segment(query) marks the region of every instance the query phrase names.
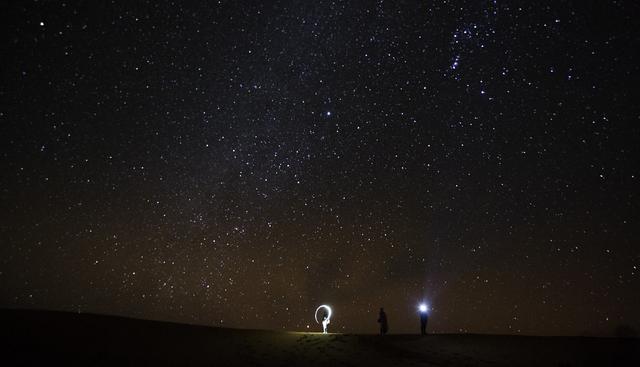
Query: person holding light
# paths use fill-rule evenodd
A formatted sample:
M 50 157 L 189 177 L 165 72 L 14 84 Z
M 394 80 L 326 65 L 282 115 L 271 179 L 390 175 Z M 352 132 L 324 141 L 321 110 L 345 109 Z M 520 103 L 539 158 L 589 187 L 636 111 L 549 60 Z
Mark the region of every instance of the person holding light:
M 424 304 L 420 304 L 419 308 L 420 318 L 421 331 L 421 335 L 426 335 L 426 331 L 428 320 L 428 307 L 427 305 L 423 303 Z

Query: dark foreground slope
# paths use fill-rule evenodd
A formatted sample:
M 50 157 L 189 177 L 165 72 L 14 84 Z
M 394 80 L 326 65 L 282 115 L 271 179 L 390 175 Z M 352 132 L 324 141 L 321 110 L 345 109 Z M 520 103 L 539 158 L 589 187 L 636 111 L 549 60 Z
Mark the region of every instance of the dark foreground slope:
M 483 335 L 432 335 L 425 337 L 406 335 L 392 335 L 382 338 L 373 335 L 323 334 L 229 329 L 140 320 L 109 316 L 40 311 L 1 310 L 0 315 L 0 332 L 3 338 L 0 356 L 0 365 L 72 365 L 95 366 L 117 365 L 182 366 L 218 366 L 241 365 L 266 366 L 324 365 L 335 366 L 560 366 L 640 366 L 640 341 L 633 339 L 489 336 Z

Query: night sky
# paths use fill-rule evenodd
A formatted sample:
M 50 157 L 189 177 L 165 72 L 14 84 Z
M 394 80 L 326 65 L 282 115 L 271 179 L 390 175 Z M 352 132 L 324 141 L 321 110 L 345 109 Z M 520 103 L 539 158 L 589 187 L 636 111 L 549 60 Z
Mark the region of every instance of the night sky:
M 391 332 L 420 332 L 416 306 L 423 300 L 432 307 L 429 331 L 522 334 L 610 335 L 620 325 L 640 326 L 640 56 L 640 8 L 635 1 L 434 1 L 301 1 L 133 2 L 12 1 L 1 4 L 2 30 L 0 112 L 0 307 L 68 310 L 229 327 L 318 331 L 312 312 L 323 302 L 335 308 L 329 331 L 376 333 L 378 308 L 386 308 Z

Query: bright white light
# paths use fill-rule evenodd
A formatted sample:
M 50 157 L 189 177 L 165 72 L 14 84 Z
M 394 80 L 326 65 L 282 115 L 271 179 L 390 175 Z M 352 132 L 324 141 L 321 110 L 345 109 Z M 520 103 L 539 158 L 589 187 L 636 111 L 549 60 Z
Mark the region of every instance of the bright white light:
M 419 308 L 420 312 L 427 312 L 428 310 L 428 306 L 425 304 L 420 304 Z
M 327 334 L 327 326 L 330 322 L 330 319 L 332 315 L 332 309 L 327 305 L 321 305 L 316 309 L 314 317 L 316 322 L 320 323 L 317 318 L 318 312 L 321 308 L 325 308 L 327 311 L 327 317 L 321 321 L 323 328 L 323 333 Z

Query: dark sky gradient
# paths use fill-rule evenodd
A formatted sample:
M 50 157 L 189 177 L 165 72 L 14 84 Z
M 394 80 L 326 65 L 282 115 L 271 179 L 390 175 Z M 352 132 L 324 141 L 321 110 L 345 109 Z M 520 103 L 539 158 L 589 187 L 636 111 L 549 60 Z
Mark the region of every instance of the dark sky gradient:
M 551 334 L 610 334 L 620 325 L 640 326 L 640 191 L 639 6 L 633 1 L 468 1 L 335 1 L 224 1 L 185 5 L 168 2 L 99 2 L 17 1 L 2 5 L 0 144 L 0 307 L 60 309 L 233 327 L 299 330 L 314 326 L 313 312 L 320 303 L 332 304 L 335 314 L 329 331 L 375 332 L 378 307 L 387 309 L 391 332 L 418 332 L 417 305 L 423 299 L 432 306 L 431 331 L 448 332 Z

